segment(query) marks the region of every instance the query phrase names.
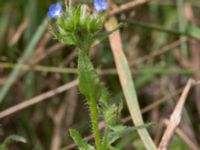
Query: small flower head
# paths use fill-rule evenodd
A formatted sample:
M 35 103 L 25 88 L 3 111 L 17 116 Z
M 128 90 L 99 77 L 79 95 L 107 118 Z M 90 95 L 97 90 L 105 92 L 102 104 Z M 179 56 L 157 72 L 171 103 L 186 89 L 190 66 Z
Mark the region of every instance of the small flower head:
M 98 13 L 105 11 L 108 7 L 108 3 L 104 0 L 94 0 L 94 10 Z
M 101 16 L 97 13 L 93 13 L 91 14 L 88 10 L 88 6 L 84 4 L 80 4 L 82 5 L 76 5 L 66 6 L 66 10 L 53 22 L 51 22 L 55 24 L 53 25 L 49 24 L 49 29 L 55 37 L 57 39 L 61 42 L 70 45 L 75 45 L 82 49 L 87 49 L 93 44 L 97 41 L 95 36 L 100 29 L 102 28 L 103 24 L 103 20 Z
M 53 4 L 49 7 L 48 16 L 51 18 L 57 18 L 61 15 L 63 11 L 61 2 L 56 2 L 58 3 Z

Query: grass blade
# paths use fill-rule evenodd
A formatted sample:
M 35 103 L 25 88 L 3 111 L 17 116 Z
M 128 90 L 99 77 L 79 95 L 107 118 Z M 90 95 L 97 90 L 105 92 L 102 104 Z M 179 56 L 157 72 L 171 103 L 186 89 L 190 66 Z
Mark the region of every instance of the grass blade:
M 18 64 L 22 64 L 24 63 L 31 57 L 35 47 L 43 34 L 46 29 L 48 21 L 46 20 L 48 19 L 44 19 L 40 26 L 38 28 L 32 39 L 25 50 L 21 58 L 19 59 Z M 13 84 L 17 78 L 20 72 L 20 70 L 17 66 L 11 73 L 9 77 L 8 78 L 8 79 L 5 84 L 1 89 L 0 94 L 0 103 L 1 103 L 6 95 L 10 88 Z
M 128 65 L 127 61 L 122 49 L 121 39 L 119 31 L 116 31 L 116 32 L 109 36 L 109 38 L 111 46 L 115 60 L 116 65 L 119 76 L 120 81 L 126 100 L 132 119 L 137 127 L 144 124 L 139 106 L 138 100 L 136 95 L 136 91 L 134 85 L 134 83 L 132 79 L 131 72 Z M 142 128 L 144 129 L 139 129 L 137 130 L 147 150 L 154 150 L 157 148 L 156 147 L 151 138 L 147 130 L 148 129 Z M 108 31 L 113 29 L 117 27 L 118 25 L 117 21 L 113 16 L 106 24 L 106 28 Z

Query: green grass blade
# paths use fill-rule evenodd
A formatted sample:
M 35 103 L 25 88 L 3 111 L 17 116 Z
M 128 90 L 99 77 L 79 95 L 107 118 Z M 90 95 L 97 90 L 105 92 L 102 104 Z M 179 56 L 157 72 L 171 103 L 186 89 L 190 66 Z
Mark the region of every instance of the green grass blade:
M 47 27 L 48 21 L 46 17 L 38 28 L 32 39 L 25 50 L 21 58 L 19 59 L 18 64 L 20 64 L 24 63 L 31 57 L 33 52 L 35 48 L 35 47 L 43 34 Z M 8 92 L 10 88 L 13 84 L 18 76 L 20 72 L 20 69 L 19 68 L 15 68 L 11 73 L 7 80 L 7 81 L 3 87 L 1 88 L 0 95 L 0 103 L 1 103 Z
M 128 65 L 126 58 L 122 50 L 122 48 L 120 34 L 119 32 L 115 32 L 109 37 L 111 45 L 111 46 L 115 60 L 116 65 L 120 80 L 123 92 L 132 118 L 136 126 L 144 125 L 143 119 L 141 113 L 137 97 L 136 92 L 132 78 L 131 72 Z M 137 130 L 147 150 L 156 150 L 156 147 L 151 138 L 147 130 L 148 129 L 142 128 L 144 129 L 139 129 Z M 116 19 L 115 18 L 111 18 L 106 25 L 106 29 L 109 30 L 116 28 L 117 24 L 118 24 Z

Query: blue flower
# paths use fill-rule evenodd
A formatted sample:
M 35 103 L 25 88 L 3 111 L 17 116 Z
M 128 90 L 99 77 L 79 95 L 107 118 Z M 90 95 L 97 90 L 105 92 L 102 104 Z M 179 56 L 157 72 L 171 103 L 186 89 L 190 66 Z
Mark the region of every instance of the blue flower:
M 58 3 L 53 4 L 49 7 L 48 16 L 51 18 L 55 18 L 59 17 L 62 13 L 63 11 L 61 2 L 56 2 Z
M 108 3 L 104 0 L 94 0 L 94 10 L 99 13 L 102 12 L 108 8 Z

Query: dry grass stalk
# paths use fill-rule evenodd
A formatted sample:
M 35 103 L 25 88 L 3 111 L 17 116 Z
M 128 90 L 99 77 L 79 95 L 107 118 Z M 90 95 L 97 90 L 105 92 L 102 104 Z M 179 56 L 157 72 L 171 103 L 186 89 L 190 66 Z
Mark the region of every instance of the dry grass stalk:
M 199 150 L 198 146 L 190 139 L 182 129 L 178 128 L 177 127 L 175 131 L 178 136 L 187 144 L 190 149 L 191 150 Z M 169 122 L 169 121 L 170 120 L 167 119 L 163 120 L 163 121 L 166 126 L 168 126 Z
M 68 83 L 57 88 L 42 94 L 33 98 L 29 100 L 25 100 L 24 102 L 20 103 L 5 110 L 0 112 L 0 119 L 1 119 L 15 113 L 31 106 L 41 102 L 47 99 L 63 92 L 76 86 L 77 86 L 78 82 L 79 81 L 75 80 L 73 81 L 72 81 Z
M 167 129 L 165 131 L 161 141 L 159 145 L 158 150 L 167 150 L 170 143 L 174 135 L 175 131 L 179 124 L 181 120 L 182 113 L 184 105 L 190 89 L 193 84 L 194 84 L 194 80 L 190 79 L 189 79 L 186 85 L 178 102 L 170 118 L 169 124 L 167 125 Z

